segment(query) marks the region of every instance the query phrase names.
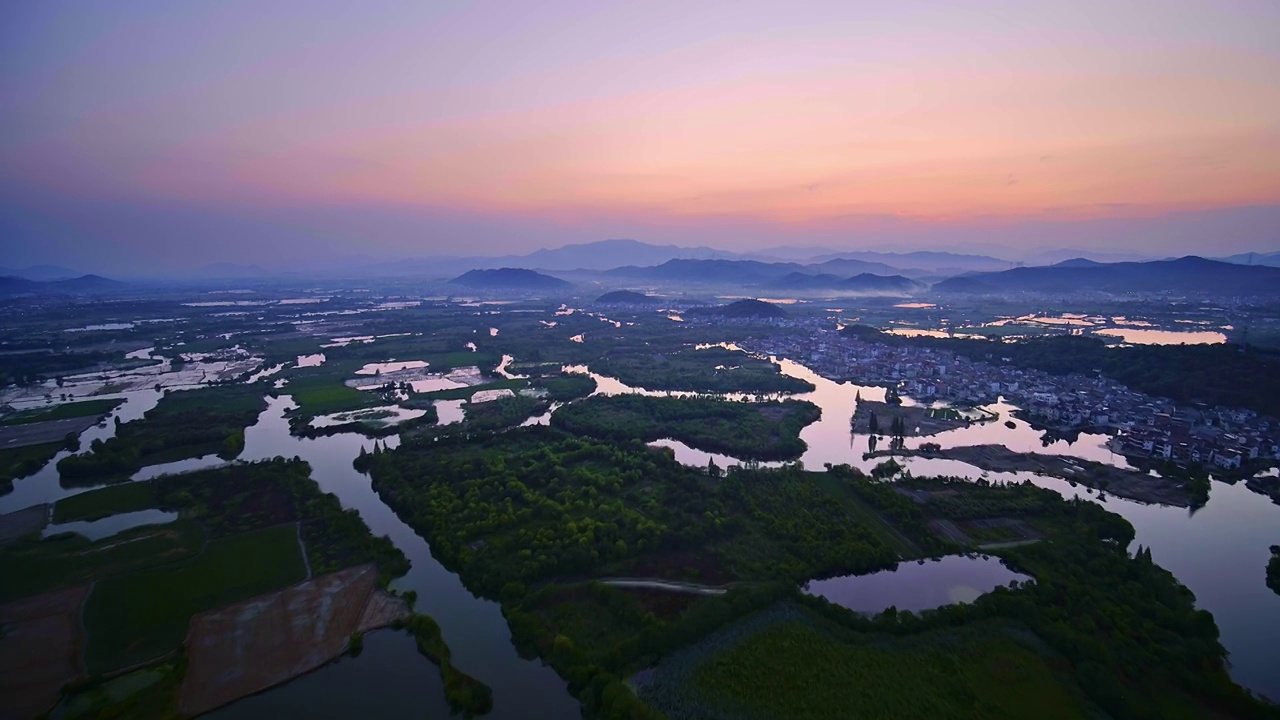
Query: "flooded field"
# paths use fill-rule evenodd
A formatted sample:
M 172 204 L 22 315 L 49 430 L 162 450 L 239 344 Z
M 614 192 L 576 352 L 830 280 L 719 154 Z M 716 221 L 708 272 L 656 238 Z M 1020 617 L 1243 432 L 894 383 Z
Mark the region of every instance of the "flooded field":
M 954 460 L 902 458 L 906 470 L 918 475 L 940 474 L 1012 482 L 1030 481 L 1069 496 L 1087 497 L 1128 519 L 1137 529 L 1136 543 L 1152 549 L 1154 560 L 1171 571 L 1197 595 L 1199 606 L 1214 613 L 1231 660 L 1233 678 L 1259 692 L 1280 697 L 1280 681 L 1273 670 L 1280 661 L 1280 598 L 1266 588 L 1261 577 L 1280 519 L 1280 508 L 1241 485 L 1213 482 L 1209 503 L 1195 512 L 1101 496 L 1061 479 L 1027 473 L 990 473 Z M 520 660 L 510 642 L 510 633 L 497 604 L 473 596 L 455 576 L 433 559 L 429 545 L 392 513 L 350 464 L 362 448 L 370 450 L 375 441 L 350 433 L 311 439 L 291 437 L 285 411 L 293 406 L 286 386 L 245 434 L 244 461 L 298 455 L 312 464 L 314 477 L 325 491 L 337 493 L 345 507 L 356 509 L 375 534 L 386 534 L 412 559 L 412 569 L 395 587 L 419 592 L 417 608 L 438 619 L 459 668 L 494 686 L 494 717 L 577 718 L 579 709 L 556 674 L 539 662 Z M 910 562 L 889 573 L 813 581 L 808 590 L 860 611 L 873 612 L 892 605 L 901 609 L 922 609 L 950 602 L 965 602 L 998 585 L 1022 578 L 993 560 L 955 557 L 919 565 Z M 439 681 L 433 672 L 406 674 L 403 669 L 426 659 L 402 651 L 406 638 L 392 633 L 374 633 L 360 658 L 344 659 L 274 689 L 219 710 L 211 718 L 264 717 L 279 707 L 300 707 L 297 695 L 314 691 L 319 682 L 334 708 L 356 701 L 341 690 L 346 680 L 376 675 L 386 682 L 395 677 L 424 693 L 421 701 L 429 706 L 442 700 L 426 691 Z M 776 360 L 784 374 L 812 382 L 816 390 L 794 396 L 820 406 L 823 416 L 800 432 L 808 447 L 799 461 L 812 470 L 844 462 L 869 471 L 880 459 L 863 460 L 872 438 L 849 432 L 849 419 L 860 399 L 883 401 L 885 389 L 826 380 L 799 362 Z M 947 430 L 927 438 L 906 438 L 907 448 L 934 441 L 944 448 L 996 443 L 1016 451 L 1049 453 L 1126 467 L 1126 461 L 1106 448 L 1107 435 L 1082 434 L 1074 441 L 1044 441 L 1041 433 L 1011 415 L 1016 407 L 1002 402 L 983 407 L 1001 421 Z M 85 489 L 61 487 L 55 465 L 65 451 L 34 475 L 14 481 L 14 492 L 0 498 L 0 513 L 59 500 Z M 159 400 L 160 392 L 144 385 L 144 389 L 105 395 L 126 400 L 102 423 L 88 428 L 80 434 L 81 447 L 113 435 L 116 417 L 123 423 L 138 418 Z M 688 464 L 705 468 L 710 460 L 723 467 L 741 463 L 731 456 L 701 452 L 670 439 L 653 442 Z M 596 378 L 598 394 L 641 393 L 657 395 L 681 395 L 635 388 L 577 365 L 563 369 Z M 142 469 L 133 479 L 214 466 L 226 462 L 212 455 Z M 464 400 L 437 401 L 441 424 L 460 422 L 466 413 Z M 98 522 L 53 527 L 103 537 L 118 531 Z M 432 379 L 462 386 L 480 374 L 472 368 Z M 164 522 L 166 518 L 121 516 L 116 522 L 140 524 Z M 557 406 L 524 424 L 546 424 Z M 395 436 L 376 441 L 395 448 Z M 421 372 L 425 368 L 404 368 L 395 372 Z M 501 366 L 509 376 L 510 355 Z

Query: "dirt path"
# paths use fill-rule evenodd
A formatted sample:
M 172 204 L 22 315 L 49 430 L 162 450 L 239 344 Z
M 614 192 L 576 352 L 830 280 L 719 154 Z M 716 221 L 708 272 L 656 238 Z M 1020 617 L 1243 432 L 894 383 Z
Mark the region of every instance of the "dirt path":
M 37 716 L 53 707 L 59 698 L 63 685 L 88 676 L 82 658 L 85 639 L 81 622 L 82 608 L 91 586 L 81 585 L 35 596 L 0 606 L 0 626 L 4 626 L 4 634 L 0 638 L 0 713 L 0 720 L 24 720 Z
M 14 541 L 31 533 L 42 531 L 48 523 L 50 512 L 50 504 L 40 504 L 0 516 L 0 546 Z
M 596 581 L 604 584 L 624 588 L 644 588 L 683 593 L 706 595 L 722 595 L 728 592 L 729 586 L 714 586 L 678 581 L 667 580 L 655 578 L 607 578 Z
M 183 714 L 195 716 L 288 680 L 329 662 L 345 649 L 351 634 L 388 625 L 410 613 L 406 603 L 377 589 L 377 567 L 364 565 L 320 576 L 297 585 L 193 616 L 186 644 L 190 665 L 179 692 L 178 708 Z

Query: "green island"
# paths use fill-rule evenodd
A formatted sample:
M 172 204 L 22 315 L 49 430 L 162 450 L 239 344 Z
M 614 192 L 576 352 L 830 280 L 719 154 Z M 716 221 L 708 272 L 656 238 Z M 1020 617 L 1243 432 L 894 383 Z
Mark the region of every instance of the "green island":
M 6 445 L 0 452 L 0 496 L 13 490 L 13 481 L 36 473 L 62 450 L 78 451 L 80 433 L 100 421 L 124 401 L 117 399 L 92 400 L 71 402 L 13 412 L 0 416 L 0 442 Z
M 143 467 L 213 454 L 229 460 L 239 455 L 244 445 L 244 428 L 253 424 L 266 406 L 262 388 L 256 385 L 219 385 L 199 389 L 167 392 L 141 419 L 119 425 L 114 436 L 105 441 L 93 440 L 87 452 L 66 457 L 57 464 L 64 483 L 71 485 L 123 480 Z
M 648 441 L 671 438 L 705 451 L 723 453 L 750 460 L 792 460 L 803 454 L 806 445 L 799 437 L 800 430 L 820 417 L 821 410 L 811 402 L 794 400 L 755 402 L 735 402 L 709 397 L 683 398 L 628 395 L 594 396 L 566 406 L 552 416 L 552 425 L 568 431 L 606 439 L 622 440 L 636 438 Z

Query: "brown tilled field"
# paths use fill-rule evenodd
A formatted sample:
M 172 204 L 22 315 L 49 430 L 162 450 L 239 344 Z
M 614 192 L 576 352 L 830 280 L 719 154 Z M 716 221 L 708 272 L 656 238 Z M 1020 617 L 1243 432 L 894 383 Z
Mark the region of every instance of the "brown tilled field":
M 362 565 L 312 579 L 298 585 L 193 616 L 187 640 L 189 664 L 179 695 L 179 709 L 183 714 L 195 716 L 285 681 L 327 663 L 343 651 L 351 634 L 383 626 L 409 614 L 404 601 L 387 596 L 376 588 L 377 570 L 373 565 Z
M 58 700 L 62 687 L 67 683 L 87 676 L 82 657 L 84 638 L 80 621 L 82 608 L 90 586 L 81 585 L 35 596 L 0 606 L 0 626 L 4 626 L 4 634 L 0 638 L 0 699 L 0 720 L 27 720 L 51 709 Z

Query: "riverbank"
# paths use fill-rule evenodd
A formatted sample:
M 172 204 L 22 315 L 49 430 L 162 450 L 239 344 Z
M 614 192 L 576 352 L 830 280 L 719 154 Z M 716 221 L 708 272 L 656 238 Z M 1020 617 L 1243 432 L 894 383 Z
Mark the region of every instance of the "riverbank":
M 1106 492 L 1120 497 L 1145 503 L 1186 507 L 1192 507 L 1192 494 L 1183 484 L 1175 480 L 1082 459 L 1036 453 L 1018 453 L 1000 445 L 991 444 L 945 448 L 886 450 L 864 453 L 865 458 L 898 456 L 958 460 L 987 471 L 1004 473 L 1022 471 L 1055 476 Z

